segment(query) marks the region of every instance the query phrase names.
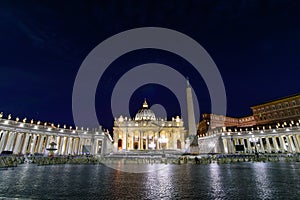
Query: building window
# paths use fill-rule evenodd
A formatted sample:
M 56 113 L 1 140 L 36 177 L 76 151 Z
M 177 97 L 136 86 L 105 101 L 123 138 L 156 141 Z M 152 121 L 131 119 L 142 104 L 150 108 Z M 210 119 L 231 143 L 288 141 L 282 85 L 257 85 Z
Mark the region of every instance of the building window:
M 289 105 L 286 101 L 285 106 L 285 107 L 289 107 Z

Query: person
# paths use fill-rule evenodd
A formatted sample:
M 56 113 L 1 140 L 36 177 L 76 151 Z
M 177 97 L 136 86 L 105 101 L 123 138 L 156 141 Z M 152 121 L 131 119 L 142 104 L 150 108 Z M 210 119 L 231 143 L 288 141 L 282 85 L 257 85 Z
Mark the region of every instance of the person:
M 195 156 L 195 163 L 198 164 L 199 164 L 199 160 L 197 156 Z

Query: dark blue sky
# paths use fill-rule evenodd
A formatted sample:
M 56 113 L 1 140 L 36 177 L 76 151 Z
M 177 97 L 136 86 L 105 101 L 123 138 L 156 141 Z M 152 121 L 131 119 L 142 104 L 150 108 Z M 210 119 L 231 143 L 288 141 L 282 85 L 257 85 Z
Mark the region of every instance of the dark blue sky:
M 228 106 L 228 115 L 240 117 L 251 113 L 250 106 L 281 97 L 294 94 L 300 92 L 300 83 L 299 79 L 300 69 L 299 55 L 300 49 L 300 3 L 296 1 L 192 1 L 111 1 L 103 3 L 76 1 L 65 3 L 60 1 L 28 2 L 21 2 L 0 1 L 0 89 L 1 93 L 0 104 L 0 110 L 7 114 L 12 113 L 13 117 L 19 116 L 57 123 L 73 124 L 72 111 L 72 88 L 78 70 L 83 60 L 92 49 L 105 39 L 122 31 L 139 27 L 152 26 L 170 28 L 181 32 L 193 38 L 205 48 L 214 60 L 220 71 L 226 87 Z M 176 68 L 189 65 L 185 61 L 165 52 L 152 50 L 147 51 L 142 50 L 122 56 L 111 65 L 107 73 L 111 78 L 121 65 L 125 69 L 148 62 L 156 62 L 170 65 Z M 138 109 L 137 104 L 146 96 L 156 103 L 166 105 L 171 102 L 173 106 L 168 106 L 172 115 L 178 114 L 176 108 L 177 104 L 172 95 L 165 88 L 154 85 L 149 85 L 136 91 L 133 95 L 130 107 L 133 113 Z M 109 97 L 104 102 L 99 100 L 106 93 L 110 93 L 113 85 L 117 80 L 117 75 L 108 80 L 105 87 L 98 90 L 96 96 L 96 110 L 105 114 L 106 118 L 101 118 L 101 122 L 105 128 L 111 128 L 113 121 L 111 114 L 107 109 L 110 105 Z M 191 77 L 191 82 L 198 95 L 202 96 L 200 104 L 202 112 L 210 112 L 210 103 L 208 93 L 205 85 L 201 79 L 196 79 L 188 67 L 181 72 L 186 76 Z M 161 93 L 165 94 L 168 98 L 161 98 Z

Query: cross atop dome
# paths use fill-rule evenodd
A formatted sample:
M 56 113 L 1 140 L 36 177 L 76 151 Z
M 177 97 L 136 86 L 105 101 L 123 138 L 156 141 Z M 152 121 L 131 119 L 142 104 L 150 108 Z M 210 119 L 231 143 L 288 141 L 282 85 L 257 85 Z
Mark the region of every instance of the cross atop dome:
M 145 97 L 144 102 L 142 108 L 144 108 L 148 109 L 148 105 Z

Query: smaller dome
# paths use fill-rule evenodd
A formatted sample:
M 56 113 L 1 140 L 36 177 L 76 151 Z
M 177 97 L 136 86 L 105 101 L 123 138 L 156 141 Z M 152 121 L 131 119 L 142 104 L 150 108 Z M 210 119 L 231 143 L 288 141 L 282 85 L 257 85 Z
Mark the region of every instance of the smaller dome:
M 154 113 L 151 109 L 150 110 L 146 101 L 146 98 L 142 106 L 142 109 L 139 110 L 135 116 L 135 120 L 137 121 L 141 121 L 156 120 L 156 118 Z

